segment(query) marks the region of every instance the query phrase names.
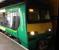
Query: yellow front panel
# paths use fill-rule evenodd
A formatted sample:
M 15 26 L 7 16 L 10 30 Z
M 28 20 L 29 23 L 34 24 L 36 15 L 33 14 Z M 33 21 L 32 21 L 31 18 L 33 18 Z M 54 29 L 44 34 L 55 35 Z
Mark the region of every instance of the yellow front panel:
M 42 33 L 46 31 L 50 28 L 52 28 L 52 24 L 50 22 L 48 23 L 43 23 L 31 24 L 27 24 L 27 28 L 28 32 L 35 31 L 40 32 L 38 33 Z

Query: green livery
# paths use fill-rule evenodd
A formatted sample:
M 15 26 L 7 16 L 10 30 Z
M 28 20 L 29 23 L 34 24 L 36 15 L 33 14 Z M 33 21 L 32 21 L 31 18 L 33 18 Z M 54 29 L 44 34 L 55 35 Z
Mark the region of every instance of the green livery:
M 27 36 L 26 23 L 26 15 L 25 17 L 26 12 L 25 14 L 26 10 L 25 11 L 26 7 L 24 3 L 20 3 L 15 5 L 14 5 L 6 7 L 5 6 L 6 12 L 7 13 L 11 13 L 17 11 L 18 11 L 20 20 L 19 23 L 19 28 L 18 26 L 17 30 L 14 30 L 10 28 L 6 27 L 0 26 L 0 30 L 1 28 L 4 32 L 5 31 L 11 35 L 17 37 L 15 38 L 19 38 L 19 40 L 20 40 L 22 45 L 26 47 L 28 47 L 28 40 Z M 16 7 L 16 8 L 15 9 L 15 7 Z M 3 28 L 4 28 L 4 29 L 3 30 Z

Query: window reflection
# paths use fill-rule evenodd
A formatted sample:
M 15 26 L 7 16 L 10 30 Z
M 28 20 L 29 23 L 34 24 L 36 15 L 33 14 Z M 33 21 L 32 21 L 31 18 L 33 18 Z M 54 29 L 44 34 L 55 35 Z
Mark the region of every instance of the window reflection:
M 15 12 L 7 13 L 7 18 L 9 26 L 7 27 L 9 27 L 16 30 L 18 28 L 19 24 L 19 15 L 18 11 Z
M 29 4 L 27 8 L 27 15 L 26 13 L 27 17 L 27 23 L 36 23 L 48 21 L 50 20 L 49 9 L 45 8 L 39 8 L 41 7 L 35 4 L 31 4 L 33 5 Z
M 17 29 L 19 25 L 19 21 L 20 19 L 18 11 L 17 10 L 14 12 L 6 12 L 0 13 L 0 25 L 11 28 L 15 30 L 17 30 Z

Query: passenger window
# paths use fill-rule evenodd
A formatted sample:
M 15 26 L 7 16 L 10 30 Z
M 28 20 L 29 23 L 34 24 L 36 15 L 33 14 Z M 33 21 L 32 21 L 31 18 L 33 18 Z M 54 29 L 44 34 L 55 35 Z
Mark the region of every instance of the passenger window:
M 0 25 L 10 28 L 15 29 L 13 30 L 17 30 L 18 26 L 19 28 L 20 21 L 19 12 L 16 10 L 12 12 L 1 12 L 0 15 Z
M 5 15 L 7 14 L 5 12 L 1 12 L 0 15 L 0 25 L 5 26 L 7 26 L 7 22 L 8 23 Z
M 7 15 L 8 27 L 13 29 L 16 30 L 17 30 L 18 26 L 19 28 L 19 22 L 20 24 L 19 20 L 20 20 L 18 11 L 14 11 L 16 12 L 8 12 Z

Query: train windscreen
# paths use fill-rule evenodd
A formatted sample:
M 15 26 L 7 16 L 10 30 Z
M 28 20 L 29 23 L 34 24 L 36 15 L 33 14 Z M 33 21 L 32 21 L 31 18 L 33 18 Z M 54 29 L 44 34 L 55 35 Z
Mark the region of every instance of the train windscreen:
M 27 17 L 27 23 L 36 23 L 48 21 L 50 20 L 49 9 L 50 8 L 42 7 L 44 8 L 40 7 L 41 6 L 33 3 L 31 4 L 30 2 L 27 6 L 27 15 L 26 13 Z

